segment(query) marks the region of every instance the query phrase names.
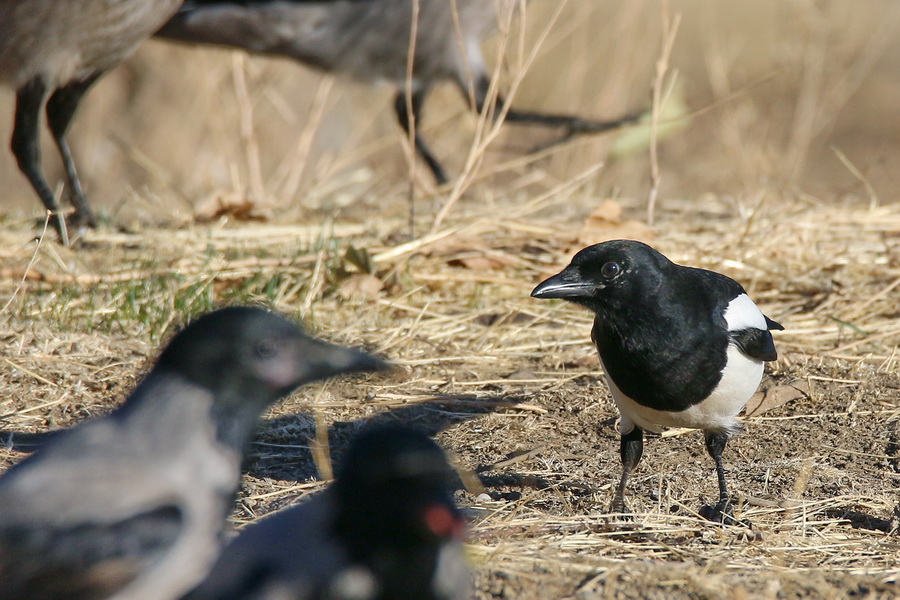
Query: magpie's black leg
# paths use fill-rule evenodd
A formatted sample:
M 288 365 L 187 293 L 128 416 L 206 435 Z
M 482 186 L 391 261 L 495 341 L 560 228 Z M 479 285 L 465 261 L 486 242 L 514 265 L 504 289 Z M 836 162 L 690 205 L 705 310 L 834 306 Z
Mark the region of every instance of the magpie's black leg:
M 718 503 L 713 507 L 703 507 L 700 512 L 703 517 L 711 521 L 729 524 L 738 524 L 733 515 L 733 506 L 726 482 L 724 465 L 722 455 L 730 435 L 726 432 L 704 431 L 706 449 L 714 461 L 718 480 L 719 496 Z
M 16 158 L 19 169 L 26 176 L 45 207 L 51 214 L 51 223 L 64 245 L 69 245 L 64 216 L 60 212 L 59 206 L 41 171 L 41 161 L 40 142 L 38 132 L 40 109 L 46 93 L 46 83 L 39 77 L 34 77 L 17 90 L 14 129 L 11 141 L 11 150 Z
M 627 513 L 628 511 L 624 501 L 624 494 L 630 475 L 641 459 L 643 451 L 643 432 L 641 428 L 635 426 L 631 431 L 622 435 L 620 439 L 620 456 L 623 468 L 621 479 L 617 488 L 610 508 L 610 512 L 615 513 Z
M 625 125 L 637 122 L 643 116 L 643 112 L 631 114 L 616 120 L 608 121 L 596 121 L 583 119 L 572 115 L 550 114 L 528 111 L 521 111 L 510 107 L 506 114 L 505 121 L 514 123 L 538 125 L 564 129 L 563 136 L 551 144 L 543 147 L 548 147 L 565 141 L 579 134 L 599 133 L 619 128 Z M 476 108 L 479 113 L 483 111 L 486 101 L 490 80 L 486 77 L 479 80 L 476 86 L 475 93 Z M 504 105 L 506 101 L 498 95 L 497 102 L 498 107 Z
M 92 227 L 96 227 L 96 220 L 92 211 L 86 201 L 66 138 L 66 133 L 76 110 L 82 97 L 99 77 L 101 73 L 97 73 L 85 79 L 74 82 L 59 88 L 48 99 L 46 107 L 47 121 L 65 167 L 70 197 L 76 213 L 71 217 L 71 222 L 77 225 L 83 224 Z
M 415 130 L 414 141 L 416 149 L 431 171 L 436 181 L 439 185 L 447 183 L 448 179 L 442 166 L 432 153 L 419 131 L 418 122 L 421 117 L 423 104 L 427 93 L 427 89 L 420 89 L 413 92 L 412 97 L 412 116 L 409 112 L 405 94 L 402 90 L 395 97 L 395 110 L 399 124 L 408 135 L 411 124 L 415 124 Z

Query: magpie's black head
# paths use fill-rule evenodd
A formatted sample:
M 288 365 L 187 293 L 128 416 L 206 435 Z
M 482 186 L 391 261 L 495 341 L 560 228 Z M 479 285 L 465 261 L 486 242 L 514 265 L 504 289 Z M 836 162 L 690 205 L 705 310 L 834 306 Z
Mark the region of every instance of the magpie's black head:
M 531 296 L 537 298 L 562 298 L 585 306 L 599 314 L 640 306 L 646 298 L 651 297 L 661 284 L 666 272 L 676 266 L 661 254 L 646 244 L 631 240 L 613 240 L 594 245 L 579 251 L 563 271 L 539 284 L 532 292 Z
M 356 560 L 367 561 L 373 555 L 438 545 L 442 540 L 460 537 L 463 527 L 463 520 L 452 499 L 451 483 L 455 474 L 442 449 L 429 437 L 405 426 L 391 425 L 367 427 L 354 439 L 341 464 L 334 487 L 339 505 L 338 535 L 352 546 L 351 552 Z
M 309 337 L 299 327 L 282 317 L 260 308 L 250 307 L 227 307 L 201 316 L 176 335 L 160 355 L 154 370 L 172 372 L 211 391 L 219 403 L 262 403 L 262 408 L 301 385 L 342 373 L 376 370 L 385 366 L 381 361 L 363 352 L 334 345 Z

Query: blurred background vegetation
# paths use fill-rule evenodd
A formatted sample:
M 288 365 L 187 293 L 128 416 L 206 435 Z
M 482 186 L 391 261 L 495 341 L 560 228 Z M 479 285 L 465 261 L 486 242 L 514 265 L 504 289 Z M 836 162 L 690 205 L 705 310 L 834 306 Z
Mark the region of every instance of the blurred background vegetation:
M 327 76 L 286 60 L 252 57 L 231 50 L 197 49 L 153 40 L 91 91 L 74 123 L 71 137 L 84 183 L 94 205 L 118 222 L 148 224 L 190 220 L 206 201 L 225 196 L 252 199 L 282 219 L 302 221 L 326 210 L 350 221 L 385 215 L 385 197 L 406 189 L 408 167 L 391 106 L 391 88 Z M 858 3 L 829 0 L 673 0 L 668 11 L 682 17 L 669 69 L 678 74 L 672 101 L 680 126 L 660 142 L 661 198 L 700 198 L 706 193 L 730 199 L 737 212 L 770 196 L 816 202 L 893 202 L 900 177 L 900 4 L 892 0 L 868 0 Z M 650 89 L 661 44 L 662 3 L 652 0 L 611 1 L 568 0 L 513 99 L 516 106 L 609 119 L 650 105 Z M 490 186 L 508 185 L 537 194 L 602 162 L 607 163 L 588 183 L 598 196 L 645 198 L 649 189 L 647 143 L 633 139 L 604 136 L 580 139 L 527 166 L 512 166 L 471 190 L 474 195 L 490 194 Z M 452 174 L 459 174 L 477 122 L 454 87 L 448 84 L 434 91 L 421 126 Z M 3 199 L 0 213 L 14 220 L 39 214 L 39 205 L 8 151 L 14 96 L 6 89 L 0 96 L 0 187 Z M 550 0 L 532 0 L 503 59 L 505 81 L 512 79 L 520 54 L 539 37 L 559 4 Z M 480 168 L 488 170 L 553 137 L 549 133 L 508 125 Z M 45 132 L 44 156 L 49 174 L 58 182 L 61 169 Z M 420 190 L 427 193 L 432 185 L 425 175 L 419 178 Z M 497 61 L 495 38 L 488 43 L 488 55 Z

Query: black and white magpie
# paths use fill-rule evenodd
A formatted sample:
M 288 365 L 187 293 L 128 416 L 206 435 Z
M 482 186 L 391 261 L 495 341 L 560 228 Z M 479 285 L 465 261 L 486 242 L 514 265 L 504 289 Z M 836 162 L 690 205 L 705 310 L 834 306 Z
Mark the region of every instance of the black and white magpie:
M 539 284 L 530 295 L 537 298 L 562 298 L 584 306 L 596 313 L 591 337 L 597 348 L 611 394 L 620 414 L 622 476 L 611 506 L 611 512 L 625 513 L 624 491 L 631 472 L 639 462 L 643 451 L 643 431 L 660 432 L 664 426 L 703 429 L 707 449 L 715 462 L 719 488 L 719 500 L 715 507 L 702 511 L 707 518 L 720 522 L 733 521 L 730 497 L 726 485 L 722 454 L 729 438 L 740 429 L 736 417 L 760 384 L 764 362 L 776 360 L 777 356 L 770 330 L 784 328 L 764 315 L 736 281 L 715 272 L 675 264 L 646 244 L 630 240 L 614 240 L 591 246 L 578 252 L 563 271 Z
M 0 477 L 0 597 L 4 600 L 94 599 L 175 600 L 199 582 L 211 567 L 220 548 L 220 538 L 240 482 L 241 463 L 261 414 L 266 408 L 301 385 L 338 374 L 379 369 L 385 364 L 363 352 L 337 346 L 309 337 L 290 321 L 260 308 L 229 307 L 201 316 L 172 339 L 150 372 L 120 408 L 110 414 L 61 433 Z

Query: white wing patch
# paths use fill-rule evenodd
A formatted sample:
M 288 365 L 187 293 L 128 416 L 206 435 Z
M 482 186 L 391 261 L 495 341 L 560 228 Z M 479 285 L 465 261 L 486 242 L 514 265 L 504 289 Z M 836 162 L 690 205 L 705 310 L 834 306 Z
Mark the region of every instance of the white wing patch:
M 736 331 L 753 328 L 765 331 L 768 327 L 764 315 L 747 294 L 743 293 L 731 300 L 727 306 L 724 315 L 727 325 L 728 331 Z

